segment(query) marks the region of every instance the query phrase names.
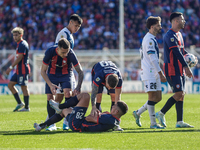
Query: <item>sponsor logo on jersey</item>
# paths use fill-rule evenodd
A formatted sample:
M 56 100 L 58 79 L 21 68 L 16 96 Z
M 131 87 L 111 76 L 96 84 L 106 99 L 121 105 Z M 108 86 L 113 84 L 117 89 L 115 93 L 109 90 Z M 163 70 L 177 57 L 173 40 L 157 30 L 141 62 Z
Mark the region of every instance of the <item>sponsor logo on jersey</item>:
M 174 42 L 174 38 L 169 39 L 172 41 L 170 42 Z

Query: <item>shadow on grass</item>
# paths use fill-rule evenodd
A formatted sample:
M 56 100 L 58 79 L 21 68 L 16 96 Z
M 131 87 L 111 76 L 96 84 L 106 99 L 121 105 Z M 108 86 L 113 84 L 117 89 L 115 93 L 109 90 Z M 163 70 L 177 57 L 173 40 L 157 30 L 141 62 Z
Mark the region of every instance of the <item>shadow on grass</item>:
M 200 129 L 196 129 L 192 128 L 190 129 L 186 128 L 178 129 L 157 129 L 141 128 L 124 128 L 123 127 L 124 131 L 114 131 L 111 133 L 151 133 L 172 132 L 200 132 Z M 14 131 L 0 131 L 0 135 L 43 135 L 60 134 L 78 133 L 70 130 L 68 131 L 59 130 L 50 132 L 44 130 L 40 132 L 37 132 L 33 130 L 18 130 Z M 105 133 L 103 134 L 112 132 L 110 131 L 106 132 L 81 132 L 81 134 L 88 134 L 103 133 Z

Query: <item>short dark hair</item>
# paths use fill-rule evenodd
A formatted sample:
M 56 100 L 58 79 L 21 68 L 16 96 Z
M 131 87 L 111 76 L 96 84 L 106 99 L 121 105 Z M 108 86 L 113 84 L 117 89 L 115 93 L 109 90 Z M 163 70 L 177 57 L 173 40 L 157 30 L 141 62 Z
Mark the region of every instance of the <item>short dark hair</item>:
M 117 85 L 119 80 L 118 75 L 114 74 L 111 74 L 109 75 L 107 80 L 109 85 L 111 88 L 115 88 Z
M 149 30 L 151 27 L 151 26 L 157 24 L 160 20 L 161 22 L 161 18 L 159 16 L 157 17 L 151 16 L 147 18 L 146 22 L 146 26 Z
M 122 115 L 126 114 L 128 110 L 128 107 L 126 103 L 122 101 L 118 101 L 117 104 L 118 108 L 119 107 L 123 114 Z
M 68 40 L 65 38 L 61 38 L 58 42 L 58 47 L 60 48 L 69 49 L 70 48 L 70 44 Z
M 173 12 L 174 13 L 171 13 L 170 17 L 170 21 L 171 23 L 173 19 L 182 15 L 184 14 L 180 12 Z
M 82 24 L 83 21 L 81 17 L 77 14 L 73 14 L 71 15 L 69 20 L 77 21 L 79 24 Z

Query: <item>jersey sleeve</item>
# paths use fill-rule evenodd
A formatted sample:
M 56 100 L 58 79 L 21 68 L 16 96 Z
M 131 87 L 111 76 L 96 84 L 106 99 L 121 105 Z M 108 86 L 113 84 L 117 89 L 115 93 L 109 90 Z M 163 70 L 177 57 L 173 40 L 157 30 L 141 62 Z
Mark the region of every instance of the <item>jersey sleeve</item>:
M 76 55 L 71 48 L 70 53 L 70 59 L 74 67 L 76 67 L 79 63 Z
M 122 88 L 123 79 L 122 79 L 121 75 L 118 76 L 119 80 L 119 81 L 116 87 L 117 88 L 119 89 Z
M 156 54 L 155 44 L 153 40 L 152 39 L 148 40 L 146 43 L 145 41 L 145 46 L 144 46 L 147 51 L 146 51 L 148 55 L 151 54 Z
M 26 53 L 26 48 L 23 44 L 19 44 L 18 50 L 18 54 L 22 54 L 25 55 Z
M 98 120 L 98 123 L 101 124 L 114 125 L 119 125 L 119 120 L 111 116 L 113 115 L 109 114 L 103 114 L 105 115 L 101 115 Z
M 50 62 L 52 57 L 51 58 L 51 54 L 50 49 L 47 49 L 45 53 L 45 55 L 43 59 L 43 64 L 48 65 L 49 65 Z

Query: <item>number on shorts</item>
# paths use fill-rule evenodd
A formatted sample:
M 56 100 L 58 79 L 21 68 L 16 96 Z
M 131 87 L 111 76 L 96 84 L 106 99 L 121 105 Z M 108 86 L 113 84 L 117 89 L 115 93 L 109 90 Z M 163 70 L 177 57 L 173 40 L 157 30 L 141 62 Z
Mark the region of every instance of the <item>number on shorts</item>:
M 77 112 L 76 115 L 76 119 L 82 119 L 84 115 L 85 114 L 81 112 Z
M 156 83 L 150 83 L 150 89 L 156 89 L 157 88 Z

